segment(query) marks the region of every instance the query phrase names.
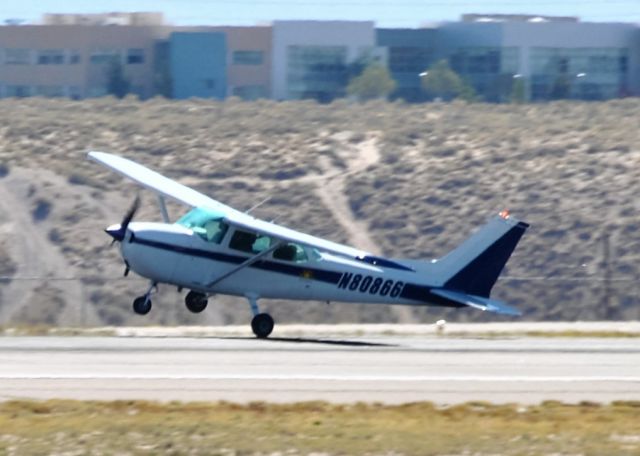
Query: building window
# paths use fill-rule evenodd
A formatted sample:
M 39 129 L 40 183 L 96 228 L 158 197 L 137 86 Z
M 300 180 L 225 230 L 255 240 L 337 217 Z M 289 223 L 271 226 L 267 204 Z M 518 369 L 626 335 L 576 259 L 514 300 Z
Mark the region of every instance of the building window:
M 117 50 L 101 49 L 99 50 L 95 50 L 91 53 L 90 60 L 91 64 L 106 64 L 120 61 L 120 51 Z
M 38 96 L 49 97 L 63 97 L 66 95 L 64 86 L 47 85 L 42 86 L 36 86 L 34 95 Z
M 233 59 L 232 57 L 233 64 L 240 65 L 259 65 L 263 64 L 264 60 L 264 55 L 263 51 L 249 50 L 239 50 L 233 52 Z
M 103 86 L 93 86 L 95 87 L 90 87 L 88 90 L 88 96 L 93 98 L 98 97 L 106 96 L 108 93 L 107 88 Z
M 215 79 L 207 78 L 208 79 L 204 79 L 204 87 L 211 90 L 215 89 L 216 85 Z
M 5 56 L 4 63 L 8 65 L 27 65 L 31 63 L 31 51 L 28 49 L 5 49 Z M 22 87 L 20 86 L 13 86 L 16 87 Z
M 338 97 L 344 96 L 348 79 L 347 56 L 347 46 L 297 46 L 288 46 L 287 82 L 290 98 L 297 99 L 311 98 L 323 102 L 329 102 Z
M 75 100 L 79 100 L 82 98 L 81 89 L 79 86 L 69 86 L 67 90 L 68 95 L 71 99 Z
M 27 97 L 31 95 L 31 90 L 30 86 L 22 85 L 6 85 L 6 97 Z
M 574 98 L 590 100 L 597 100 L 615 98 L 625 93 L 625 87 L 624 82 L 627 78 L 627 70 L 628 48 L 566 48 L 536 47 L 531 49 L 530 64 L 534 84 L 532 88 L 532 100 L 544 100 L 560 98 Z
M 69 59 L 68 63 L 71 64 L 79 64 L 81 61 L 81 55 L 79 50 L 72 50 L 70 51 L 69 52 Z
M 60 65 L 65 63 L 64 50 L 44 50 L 38 51 L 37 60 L 37 64 L 42 65 Z
M 267 91 L 265 86 L 261 85 L 248 85 L 246 86 L 241 86 L 233 87 L 232 91 L 232 95 L 236 96 L 248 101 L 267 97 Z
M 390 71 L 394 73 L 408 73 L 417 75 L 429 68 L 433 60 L 433 53 L 432 49 L 421 47 L 389 47 L 389 57 L 388 59 Z
M 618 61 L 619 65 L 619 71 L 620 73 L 624 73 L 626 74 L 628 70 L 628 56 L 626 55 L 622 55 L 624 56 L 619 57 Z
M 135 49 L 128 49 L 126 63 L 129 64 L 140 64 L 144 63 L 144 49 L 137 49 L 133 48 Z
M 470 47 L 468 48 L 461 48 L 451 55 L 450 60 L 451 66 L 453 70 L 462 75 L 477 75 L 490 74 L 494 75 L 503 72 L 516 72 L 512 65 L 517 61 L 517 49 L 511 48 L 496 48 Z

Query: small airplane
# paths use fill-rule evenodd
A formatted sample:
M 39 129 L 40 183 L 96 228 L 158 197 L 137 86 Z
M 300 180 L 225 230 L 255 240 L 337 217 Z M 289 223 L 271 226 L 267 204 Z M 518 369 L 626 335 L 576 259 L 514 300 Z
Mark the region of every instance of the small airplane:
M 125 265 L 125 276 L 132 270 L 151 282 L 145 294 L 133 300 L 133 311 L 143 316 L 152 309 L 151 295 L 160 283 L 190 290 L 185 297 L 186 308 L 195 313 L 202 312 L 207 306 L 209 297 L 218 294 L 241 296 L 248 300 L 253 314 L 251 328 L 258 338 L 268 338 L 274 327 L 274 320 L 269 314 L 260 312 L 258 300 L 262 298 L 331 301 L 422 306 L 467 307 L 514 316 L 520 315 L 519 311 L 489 297 L 491 290 L 520 239 L 529 225 L 512 217 L 505 211 L 494 217 L 458 247 L 439 260 L 403 260 L 380 257 L 362 250 L 309 235 L 259 219 L 223 204 L 126 158 L 93 150 L 88 157 L 125 176 L 156 193 L 163 222 L 132 222 L 140 202 L 138 196 L 120 224 L 112 225 L 105 230 L 119 245 Z M 165 202 L 165 198 L 170 198 L 192 208 L 172 224 Z

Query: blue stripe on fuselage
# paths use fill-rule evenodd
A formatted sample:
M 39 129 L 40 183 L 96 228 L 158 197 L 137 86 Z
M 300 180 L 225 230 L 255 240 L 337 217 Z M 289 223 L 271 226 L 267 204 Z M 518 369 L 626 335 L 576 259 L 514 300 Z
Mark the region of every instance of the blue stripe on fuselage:
M 304 276 L 310 272 L 309 279 L 337 285 L 344 273 L 289 264 L 285 264 L 264 260 L 260 260 L 248 267 L 299 277 Z M 248 257 L 218 252 L 213 252 L 187 247 L 183 247 L 161 242 L 144 239 L 134 235 L 131 238 L 130 242 L 187 255 L 233 264 L 239 264 L 250 258 Z M 432 304 L 449 307 L 461 307 L 461 305 L 432 294 L 428 286 L 406 283 L 399 297 L 402 298 L 427 304 Z

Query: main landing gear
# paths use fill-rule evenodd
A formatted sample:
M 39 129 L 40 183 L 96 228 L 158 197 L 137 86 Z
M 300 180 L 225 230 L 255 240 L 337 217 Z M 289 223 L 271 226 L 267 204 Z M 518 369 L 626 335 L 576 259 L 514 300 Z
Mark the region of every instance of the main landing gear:
M 207 307 L 208 301 L 207 296 L 202 293 L 194 291 L 190 291 L 185 298 L 185 304 L 188 310 L 194 313 L 199 313 L 203 311 Z
M 253 332 L 257 338 L 263 339 L 268 337 L 274 329 L 274 319 L 267 313 L 260 313 L 256 296 L 246 296 L 250 304 L 253 315 L 251 325 Z
M 152 307 L 151 294 L 155 291 L 157 291 L 157 283 L 152 283 L 149 288 L 145 294 L 141 296 L 136 298 L 133 302 L 133 308 L 134 312 L 140 315 L 145 315 L 149 313 Z
M 253 295 L 246 295 L 250 304 L 253 315 L 251 322 L 251 328 L 256 337 L 262 339 L 267 338 L 272 332 L 275 324 L 273 318 L 267 313 L 261 313 L 257 301 L 259 296 Z M 134 312 L 140 315 L 145 315 L 149 313 L 152 307 L 151 295 L 157 291 L 157 283 L 152 282 L 145 294 L 136 298 L 133 303 L 133 308 Z M 206 294 L 192 290 L 185 296 L 185 305 L 192 313 L 200 313 L 207 307 L 208 301 Z

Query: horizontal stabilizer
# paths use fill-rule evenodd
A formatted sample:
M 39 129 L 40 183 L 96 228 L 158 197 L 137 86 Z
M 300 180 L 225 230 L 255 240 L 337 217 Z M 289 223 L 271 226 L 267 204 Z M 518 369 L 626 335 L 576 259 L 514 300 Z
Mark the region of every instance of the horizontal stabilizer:
M 429 291 L 433 294 L 449 300 L 475 308 L 484 311 L 513 316 L 521 316 L 521 311 L 511 307 L 500 301 L 492 299 L 477 296 L 455 291 L 443 289 L 432 289 Z

